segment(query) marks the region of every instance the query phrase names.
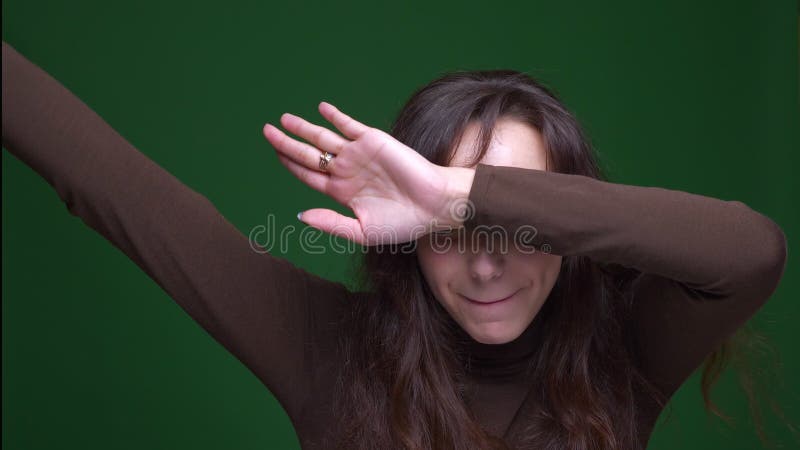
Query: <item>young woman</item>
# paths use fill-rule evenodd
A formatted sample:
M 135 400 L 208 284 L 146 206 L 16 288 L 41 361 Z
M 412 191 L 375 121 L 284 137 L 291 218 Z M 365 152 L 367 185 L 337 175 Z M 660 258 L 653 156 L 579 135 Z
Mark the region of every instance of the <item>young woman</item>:
M 660 410 L 683 381 L 765 303 L 779 283 L 787 259 L 786 236 L 775 222 L 738 201 L 726 201 L 674 190 L 609 183 L 603 179 L 592 151 L 575 119 L 549 91 L 525 74 L 512 71 L 457 72 L 443 76 L 415 92 L 403 108 L 389 133 L 367 126 L 323 101 L 318 110 L 339 134 L 286 113 L 280 124 L 304 143 L 268 123 L 262 131 L 287 169 L 305 183 L 352 209 L 354 219 L 321 208 L 303 212 L 303 223 L 367 246 L 361 273 L 362 290 L 355 291 L 307 272 L 251 243 L 205 199 L 143 155 L 62 85 L 3 42 L 3 146 L 48 180 L 70 211 L 128 255 L 192 317 L 261 379 L 288 412 L 303 448 L 460 449 L 494 448 L 595 449 L 644 448 Z

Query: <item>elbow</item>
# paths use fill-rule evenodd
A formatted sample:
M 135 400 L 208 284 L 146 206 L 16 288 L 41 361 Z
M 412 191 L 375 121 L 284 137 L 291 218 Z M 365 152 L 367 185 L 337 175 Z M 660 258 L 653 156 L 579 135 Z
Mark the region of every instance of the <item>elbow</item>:
M 764 302 L 777 290 L 784 273 L 788 257 L 788 247 L 786 235 L 777 223 L 765 215 L 751 210 L 751 214 L 753 214 L 754 232 L 742 248 L 746 251 L 742 256 L 742 260 L 747 263 L 742 266 L 747 269 L 742 275 L 742 281 L 746 284 L 745 289 L 752 293 L 755 298 L 759 298 Z
M 788 247 L 786 235 L 780 227 L 774 222 L 770 220 L 772 227 L 769 249 L 761 266 L 759 274 L 764 281 L 764 287 L 766 296 L 770 296 L 777 288 L 784 274 L 788 258 Z

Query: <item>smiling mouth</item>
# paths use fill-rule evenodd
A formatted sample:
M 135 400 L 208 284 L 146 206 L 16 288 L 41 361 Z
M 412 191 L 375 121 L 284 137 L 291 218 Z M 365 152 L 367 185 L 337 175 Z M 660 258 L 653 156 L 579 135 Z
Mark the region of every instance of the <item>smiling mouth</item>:
M 515 295 L 518 291 L 515 291 L 515 292 L 508 296 L 507 297 L 496 300 L 487 301 L 483 301 L 475 300 L 465 296 L 461 295 L 462 297 L 471 303 L 481 305 L 489 305 L 497 303 L 502 302 L 509 299 Z

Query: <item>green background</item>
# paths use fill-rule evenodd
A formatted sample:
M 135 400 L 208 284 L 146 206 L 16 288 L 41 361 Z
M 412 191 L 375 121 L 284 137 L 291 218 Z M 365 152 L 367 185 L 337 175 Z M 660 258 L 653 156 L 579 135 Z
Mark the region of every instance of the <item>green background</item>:
M 321 124 L 316 104 L 327 99 L 363 122 L 384 129 L 414 89 L 450 69 L 510 68 L 526 71 L 552 86 L 585 126 L 613 182 L 671 188 L 742 202 L 774 219 L 784 229 L 791 249 L 798 222 L 798 9 L 795 1 L 543 2 L 362 2 L 355 4 L 292 2 L 137 2 L 8 0 L 3 2 L 3 39 L 68 87 L 144 153 L 213 202 L 244 234 L 274 213 L 279 227 L 297 225 L 296 212 L 313 207 L 343 208 L 296 180 L 280 163 L 260 130 L 288 110 Z M 80 448 L 85 449 L 227 449 L 300 448 L 290 422 L 276 400 L 251 373 L 198 326 L 126 256 L 68 212 L 49 184 L 5 150 L 2 155 L 3 335 L 3 447 L 10 449 Z M 745 400 L 729 370 L 713 396 L 736 421 L 733 427 L 703 413 L 697 373 L 682 387 L 655 430 L 649 448 L 746 449 L 761 448 L 748 418 Z M 797 298 L 800 266 L 792 256 L 778 291 L 752 322 L 765 333 L 781 356 L 785 386 L 774 385 L 774 394 L 797 424 L 800 359 L 795 346 L 800 308 Z M 279 254 L 324 277 L 345 281 L 349 276 L 341 254 L 303 255 L 295 244 Z M 791 448 L 790 434 L 771 414 L 767 428 Z

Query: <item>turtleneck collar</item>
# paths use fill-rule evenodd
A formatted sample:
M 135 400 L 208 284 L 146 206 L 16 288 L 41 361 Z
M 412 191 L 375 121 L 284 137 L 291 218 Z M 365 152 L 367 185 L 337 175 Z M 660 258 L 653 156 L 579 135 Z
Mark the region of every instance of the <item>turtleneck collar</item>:
M 486 344 L 476 341 L 451 318 L 451 323 L 456 340 L 456 348 L 458 356 L 468 376 L 487 381 L 505 381 L 525 378 L 529 368 L 532 358 L 537 352 L 541 344 L 543 315 L 541 310 L 524 331 L 515 339 L 509 342 L 501 344 Z

